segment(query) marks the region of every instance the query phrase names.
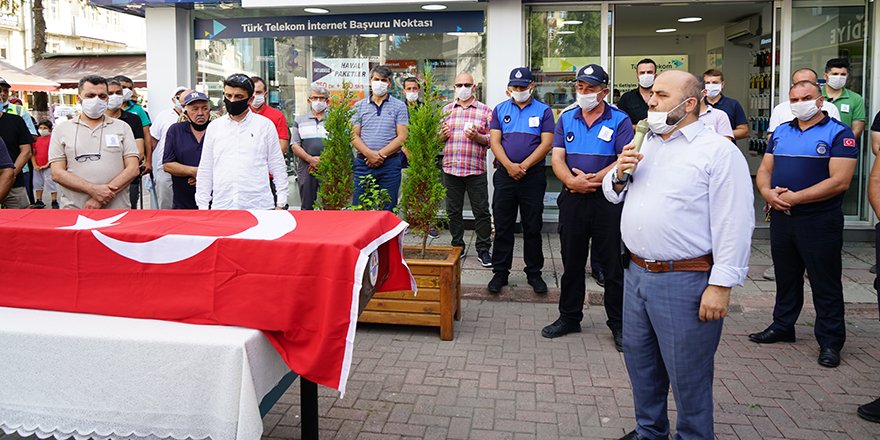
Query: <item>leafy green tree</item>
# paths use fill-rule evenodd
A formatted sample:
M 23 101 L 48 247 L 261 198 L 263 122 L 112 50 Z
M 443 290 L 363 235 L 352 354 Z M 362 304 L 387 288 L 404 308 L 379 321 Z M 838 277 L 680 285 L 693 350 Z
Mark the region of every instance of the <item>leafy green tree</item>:
M 374 176 L 369 174 L 361 177 L 359 184 L 363 189 L 363 193 L 359 195 L 358 203 L 348 206 L 346 209 L 358 211 L 375 211 L 382 210 L 385 205 L 392 200 L 387 189 L 381 188 Z
M 436 156 L 441 153 L 444 145 L 439 132 L 445 115 L 439 93 L 435 86 L 432 72 L 426 69 L 423 87 L 424 93 L 423 103 L 410 111 L 408 135 L 404 146 L 408 152 L 409 169 L 408 178 L 403 183 L 401 190 L 402 198 L 398 211 L 416 233 L 422 238 L 421 255 L 425 255 L 428 233 L 432 226 L 436 228 L 438 221 L 437 217 L 441 202 L 446 197 L 446 190 L 441 181 L 440 171 L 436 165 Z
M 325 147 L 321 154 L 316 174 L 317 178 L 320 183 L 318 195 L 320 208 L 327 210 L 341 210 L 350 205 L 354 189 L 353 157 L 351 144 L 353 124 L 355 95 L 351 90 L 351 83 L 345 82 L 343 88 L 343 94 L 331 97 L 325 120 L 325 128 L 327 132 L 327 138 L 324 143 Z

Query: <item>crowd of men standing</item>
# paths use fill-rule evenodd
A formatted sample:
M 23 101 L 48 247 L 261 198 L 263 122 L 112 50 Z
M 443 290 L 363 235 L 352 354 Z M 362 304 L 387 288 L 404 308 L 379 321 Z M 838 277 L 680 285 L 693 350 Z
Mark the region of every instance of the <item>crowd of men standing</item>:
M 584 65 L 575 74 L 575 101 L 555 119 L 552 109 L 535 97 L 533 72 L 524 67 L 511 70 L 506 92 L 510 98 L 492 109 L 476 99 L 477 83 L 468 71 L 455 76 L 454 99 L 443 108 L 446 115 L 439 132 L 445 145 L 438 162 L 444 177 L 452 245 L 464 248 L 462 210 L 467 194 L 475 219 L 477 259 L 494 272 L 487 291 L 497 295 L 507 284 L 512 265 L 517 217 L 521 223 L 526 277 L 536 294 L 544 294 L 542 228 L 547 161 L 563 188 L 557 200 L 563 266 L 558 319 L 541 330 L 546 339 L 581 331 L 588 256 L 603 274 L 607 323 L 617 349 L 624 354 L 633 388 L 637 426 L 625 439 L 668 439 L 667 394 L 671 386 L 678 408 L 677 438 L 713 438 L 712 393 L 714 358 L 733 288 L 746 280 L 754 218 L 753 183 L 744 157 L 732 142 L 750 136 L 745 111 L 737 101 L 723 95 L 724 73 L 713 68 L 700 77 L 678 70 L 657 75 L 657 64 L 647 58 L 636 65 L 639 87 L 622 95 L 617 106 L 608 103 L 609 77 L 602 65 Z M 26 188 L 26 174 L 31 171 L 41 204 L 44 189 L 52 192 L 53 207 L 130 209 L 138 206 L 141 176 L 150 176 L 158 209 L 286 209 L 289 191 L 284 155 L 290 150 L 298 158 L 298 185 L 303 209 L 314 209 L 319 183 L 314 177 L 327 134 L 324 123 L 331 95 L 317 84 L 309 88 L 309 109 L 289 126 L 283 114 L 268 104 L 265 80 L 236 73 L 223 82 L 223 116 L 214 117 L 208 96 L 181 86 L 171 96 L 173 107 L 152 120 L 138 103 L 130 78 L 87 76 L 78 83 L 80 114 L 53 127 L 47 120 L 36 125 L 21 106 L 7 102 L 9 85 L 0 79 L 0 200 L 5 208 L 39 207 Z M 846 337 L 841 272 L 844 194 L 852 180 L 866 119 L 863 98 L 845 87 L 850 74 L 847 60 L 833 58 L 826 63 L 823 86 L 814 70 L 805 67 L 794 72 L 787 100 L 772 111 L 768 146 L 754 183 L 767 206 L 773 260 L 777 293 L 772 325 L 748 338 L 758 344 L 796 341 L 794 327 L 804 302 L 804 277 L 808 272 L 817 312 L 815 331 L 820 366 L 838 367 Z M 380 65 L 371 70 L 368 95 L 354 104 L 352 144 L 356 182 L 369 174 L 391 197 L 384 209 L 394 209 L 405 163 L 409 110 L 421 105 L 421 84 L 415 77 L 404 80 L 405 101 L 391 96 L 392 70 Z M 880 170 L 876 166 L 871 179 L 871 205 L 880 209 Z M 880 422 L 880 399 L 859 409 L 861 417 Z M 489 208 L 487 151 L 494 153 L 492 212 Z M 871 128 L 875 151 L 880 145 L 880 113 Z M 355 198 L 364 190 L 358 182 Z

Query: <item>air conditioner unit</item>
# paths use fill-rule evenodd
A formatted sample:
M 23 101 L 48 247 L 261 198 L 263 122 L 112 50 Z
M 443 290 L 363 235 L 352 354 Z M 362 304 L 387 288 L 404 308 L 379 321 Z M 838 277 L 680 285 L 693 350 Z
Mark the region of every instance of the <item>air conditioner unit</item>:
M 725 26 L 725 36 L 728 41 L 738 40 L 755 36 L 760 33 L 761 21 L 761 17 L 758 15 L 754 15 L 745 19 Z

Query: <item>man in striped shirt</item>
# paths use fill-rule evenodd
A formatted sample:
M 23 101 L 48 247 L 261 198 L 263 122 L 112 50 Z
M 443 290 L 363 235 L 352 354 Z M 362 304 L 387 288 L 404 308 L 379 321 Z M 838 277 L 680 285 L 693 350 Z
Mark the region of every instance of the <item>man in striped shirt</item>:
M 491 218 L 489 209 L 486 161 L 489 138 L 489 120 L 492 109 L 477 100 L 473 93 L 475 89 L 474 79 L 470 73 L 462 72 L 455 79 L 455 100 L 443 108 L 447 114 L 441 132 L 446 144 L 443 150 L 442 166 L 447 193 L 447 211 L 453 246 L 465 248 L 462 212 L 465 192 L 468 195 L 475 220 L 476 243 L 477 257 L 483 267 L 491 267 L 491 256 L 489 252 L 491 245 Z

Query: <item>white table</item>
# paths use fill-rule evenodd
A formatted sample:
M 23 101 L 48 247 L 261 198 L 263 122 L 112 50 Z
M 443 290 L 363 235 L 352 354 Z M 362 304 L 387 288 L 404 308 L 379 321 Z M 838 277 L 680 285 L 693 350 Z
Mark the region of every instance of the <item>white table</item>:
M 284 387 L 290 383 L 290 370 L 261 331 L 232 327 L 194 325 L 171 322 L 0 307 L 0 430 L 26 436 L 86 439 L 133 438 L 152 440 L 171 437 L 176 439 L 259 440 L 263 431 L 260 409 L 261 401 L 287 376 Z

